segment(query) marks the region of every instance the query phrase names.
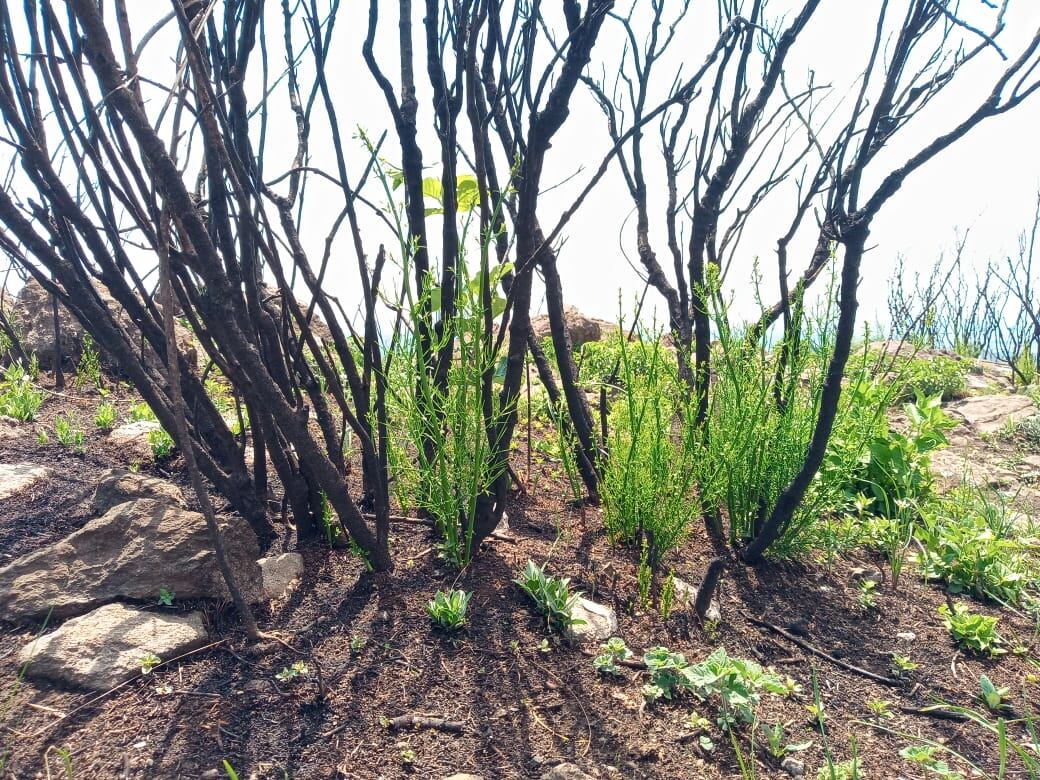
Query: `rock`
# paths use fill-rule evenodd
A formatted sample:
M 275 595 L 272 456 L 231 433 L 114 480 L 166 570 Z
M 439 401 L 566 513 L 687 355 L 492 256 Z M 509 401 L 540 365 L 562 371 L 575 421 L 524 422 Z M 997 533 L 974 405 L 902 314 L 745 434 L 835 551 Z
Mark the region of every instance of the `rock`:
M 867 581 L 879 584 L 884 581 L 884 574 L 876 567 L 855 567 L 850 570 L 849 578 L 852 583 L 857 583 Z
M 683 580 L 673 577 L 673 582 L 677 603 L 680 608 L 685 609 L 693 610 L 694 608 L 699 589 Z M 712 599 L 708 607 L 705 617 L 707 621 L 717 622 L 721 620 L 721 611 L 717 600 Z
M 484 780 L 481 776 L 473 774 L 467 773 L 457 773 L 443 779 L 445 780 Z
M 175 592 L 179 599 L 206 598 L 225 599 L 229 597 L 215 560 L 204 518 L 200 514 L 152 500 L 141 499 L 118 505 L 63 540 L 22 557 L 0 569 L 0 619 L 15 620 L 45 616 L 52 607 L 55 619 L 80 614 L 110 602 L 127 598 L 154 602 L 162 588 Z M 261 583 L 257 538 L 245 520 L 235 516 L 221 518 L 229 563 L 247 600 L 256 602 L 260 599 Z
M 584 598 L 579 598 L 572 612 L 572 617 L 577 620 L 584 621 L 567 627 L 566 632 L 568 638 L 574 641 L 604 641 L 617 633 L 618 623 L 613 609 Z
M 108 435 L 108 441 L 117 446 L 131 458 L 148 460 L 152 459 L 152 451 L 149 436 L 153 431 L 161 430 L 161 426 L 158 422 L 151 420 L 140 420 L 114 428 Z
M 261 572 L 263 595 L 268 599 L 276 599 L 284 597 L 297 586 L 304 573 L 304 559 L 299 553 L 285 553 L 278 555 L 262 558 L 257 561 Z
M 14 464 L 0 464 L 0 499 L 6 499 L 31 488 L 51 474 L 51 470 L 46 467 L 30 463 L 16 463 Z
M 41 367 L 47 370 L 53 369 L 54 335 L 51 296 L 35 279 L 30 279 L 19 292 L 15 301 L 13 312 L 22 340 L 23 346 L 27 351 L 36 353 Z M 84 329 L 75 316 L 63 306 L 59 305 L 59 321 L 61 333 L 61 352 L 63 360 L 76 361 L 82 353 Z M 102 285 L 94 284 L 99 296 L 130 336 L 132 342 L 139 345 L 142 341 L 139 330 L 125 310 Z M 177 341 L 186 364 L 193 370 L 197 367 L 197 356 L 192 335 L 180 322 L 175 322 L 175 332 Z M 154 352 L 149 351 L 148 358 L 152 366 L 160 367 L 160 362 Z
M 562 763 L 552 768 L 541 776 L 541 780 L 594 780 L 593 776 L 588 774 L 572 763 Z
M 803 761 L 790 756 L 787 756 L 781 763 L 781 768 L 790 775 L 794 777 L 802 777 L 805 773 L 805 766 Z
M 584 315 L 571 305 L 564 308 L 564 320 L 574 349 L 578 349 L 585 343 L 599 341 L 602 337 L 603 330 L 599 321 Z M 531 326 L 536 338 L 540 339 L 551 336 L 550 322 L 548 315 L 539 315 L 531 319 Z
M 1006 424 L 1024 420 L 1036 412 L 1036 407 L 1031 398 L 1025 395 L 983 395 L 969 398 L 950 404 L 946 409 L 961 418 L 978 433 L 994 433 L 1000 431 Z
M 31 642 L 22 649 L 19 655 L 19 664 L 28 663 L 27 672 L 29 677 L 43 678 L 74 687 L 105 691 L 140 674 L 142 658 L 151 654 L 165 661 L 204 645 L 208 638 L 200 611 L 184 614 L 151 613 L 121 604 L 109 604 L 65 623 L 58 629 Z
M 28 435 L 29 429 L 23 428 L 21 422 L 14 418 L 3 415 L 0 415 L 0 440 L 17 438 L 23 435 Z
M 102 514 L 113 507 L 133 499 L 147 498 L 174 505 L 183 508 L 187 508 L 186 500 L 180 488 L 166 480 L 138 473 L 133 473 L 114 468 L 104 473 L 96 489 L 92 502 L 92 508 L 96 514 Z

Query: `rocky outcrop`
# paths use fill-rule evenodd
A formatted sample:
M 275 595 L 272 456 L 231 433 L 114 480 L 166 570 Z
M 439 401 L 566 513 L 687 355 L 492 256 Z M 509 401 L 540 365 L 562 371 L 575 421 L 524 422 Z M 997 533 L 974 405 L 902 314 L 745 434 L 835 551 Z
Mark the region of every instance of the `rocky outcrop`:
M 1036 405 L 1028 395 L 1012 395 L 994 394 L 971 397 L 948 405 L 946 410 L 966 422 L 976 433 L 985 434 L 995 433 L 1003 429 L 1005 425 L 1016 423 L 1028 418 L 1037 412 Z
M 612 325 L 584 315 L 572 306 L 567 306 L 564 311 L 564 320 L 574 349 L 580 348 L 583 344 L 601 340 L 606 332 L 613 329 Z M 531 325 L 535 336 L 539 339 L 551 336 L 550 322 L 548 315 L 539 315 L 531 318 Z
M 187 503 L 181 489 L 167 480 L 114 468 L 104 473 L 96 489 L 92 502 L 92 509 L 97 514 L 102 514 L 118 505 L 134 499 L 152 499 L 187 509 Z
M 16 463 L 14 464 L 0 464 L 0 499 L 6 499 L 31 488 L 49 476 L 51 472 L 49 468 L 31 463 Z
M 176 593 L 179 599 L 205 598 L 226 599 L 228 594 L 216 562 L 203 515 L 155 500 L 141 499 L 118 505 L 61 541 L 22 557 L 0 570 L 0 619 L 17 620 L 44 617 L 51 609 L 55 618 L 81 614 L 102 605 L 122 599 L 154 601 L 162 588 Z M 221 520 L 230 564 L 247 599 L 258 602 L 261 594 L 261 574 L 257 563 L 258 543 L 254 532 L 242 518 L 231 516 Z
M 72 687 L 106 691 L 138 675 L 157 661 L 168 661 L 205 644 L 208 638 L 201 613 L 173 614 L 148 612 L 121 604 L 110 604 L 68 621 L 55 631 L 38 638 L 24 647 L 19 654 L 19 664 L 25 664 L 28 677 L 45 679 Z
M 22 343 L 27 352 L 35 353 L 42 368 L 49 370 L 53 368 L 54 340 L 53 312 L 50 294 L 34 279 L 30 279 L 20 290 L 14 303 L 13 314 Z M 72 313 L 59 304 L 58 310 L 61 339 L 61 352 L 63 360 L 77 361 L 83 350 L 84 328 Z M 100 285 L 94 284 L 99 296 L 127 332 L 135 344 L 141 344 L 140 331 L 120 304 Z M 192 335 L 182 324 L 175 322 L 176 339 L 190 369 L 197 366 L 197 356 Z

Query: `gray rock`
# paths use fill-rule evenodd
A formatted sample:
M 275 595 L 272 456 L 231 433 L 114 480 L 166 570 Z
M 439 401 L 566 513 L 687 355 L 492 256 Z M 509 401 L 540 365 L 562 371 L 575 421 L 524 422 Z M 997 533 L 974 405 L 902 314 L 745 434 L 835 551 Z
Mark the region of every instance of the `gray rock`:
M 31 488 L 44 479 L 50 476 L 51 472 L 49 468 L 35 464 L 27 463 L 16 463 L 14 464 L 0 464 L 0 499 L 6 499 Z
M 803 761 L 790 756 L 787 756 L 781 763 L 781 768 L 790 775 L 794 777 L 802 777 L 805 773 L 805 766 Z
M 162 587 L 176 593 L 179 599 L 229 597 L 215 560 L 204 518 L 200 514 L 152 500 L 141 499 L 118 505 L 59 542 L 22 557 L 0 569 L 0 618 L 14 620 L 41 617 L 53 608 L 53 616 L 57 618 L 80 614 L 112 601 L 135 598 L 153 603 Z M 257 538 L 247 523 L 236 515 L 221 519 L 230 565 L 246 598 L 258 602 L 261 588 Z
M 699 590 L 699 588 L 688 583 L 678 578 L 673 578 L 673 581 L 677 603 L 680 608 L 693 610 Z M 706 620 L 716 622 L 721 620 L 721 611 L 717 600 L 713 599 L 709 605 L 705 618 Z
M 572 612 L 572 617 L 577 620 L 584 621 L 567 627 L 566 632 L 568 638 L 574 641 L 604 641 L 617 633 L 618 623 L 613 609 L 584 598 L 579 598 Z
M 284 553 L 279 555 L 262 558 L 257 561 L 261 572 L 263 593 L 266 599 L 279 599 L 291 592 L 298 584 L 304 573 L 304 559 L 299 553 Z
M 133 473 L 115 468 L 104 473 L 96 489 L 92 502 L 94 513 L 101 514 L 118 505 L 130 500 L 147 498 L 174 505 L 183 508 L 187 508 L 186 498 L 180 488 L 169 481 L 139 473 Z
M 194 612 L 184 615 L 147 612 L 121 604 L 110 604 L 68 621 L 55 631 L 38 638 L 24 647 L 19 654 L 19 664 L 28 664 L 27 676 L 51 680 L 68 686 L 104 691 L 141 674 L 141 659 L 150 654 L 166 661 L 205 644 L 208 638 L 200 612 Z
M 594 780 L 593 776 L 589 775 L 574 764 L 570 763 L 562 763 L 552 768 L 541 776 L 541 780 Z
M 962 419 L 978 433 L 994 433 L 999 431 L 1007 424 L 1024 420 L 1036 412 L 1036 407 L 1031 398 L 1025 395 L 997 395 L 976 396 L 952 403 L 946 409 Z
M 603 330 L 599 321 L 584 315 L 572 306 L 566 306 L 564 312 L 564 319 L 572 344 L 573 348 L 577 349 L 586 343 L 598 341 L 602 338 Z M 549 315 L 539 315 L 531 319 L 531 326 L 537 339 L 541 339 L 551 335 Z
M 0 414 L 0 440 L 17 438 L 23 435 L 29 435 L 30 431 L 29 427 L 24 427 L 20 420 Z
M 113 429 L 108 436 L 108 440 L 119 448 L 131 458 L 149 460 L 153 457 L 149 435 L 154 431 L 161 430 L 162 426 L 158 422 L 151 420 L 141 420 L 125 424 Z

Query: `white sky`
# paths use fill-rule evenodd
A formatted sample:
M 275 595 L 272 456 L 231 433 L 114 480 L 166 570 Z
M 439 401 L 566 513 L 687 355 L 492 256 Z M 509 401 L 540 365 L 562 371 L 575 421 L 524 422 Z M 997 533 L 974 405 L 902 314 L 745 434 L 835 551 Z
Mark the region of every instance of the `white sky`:
M 989 120 L 967 138 L 914 175 L 874 222 L 871 252 L 864 266 L 861 319 L 870 319 L 884 311 L 886 282 L 898 254 L 905 255 L 911 267 L 926 272 L 944 251 L 949 252 L 957 231 L 971 230 L 967 255 L 979 264 L 1015 250 L 1018 235 L 1032 219 L 1040 179 L 1040 95 L 1009 115 Z M 630 196 L 617 170 L 613 168 L 567 228 L 559 259 L 566 301 L 589 314 L 609 319 L 617 316 L 619 291 L 629 313 L 643 286 L 622 255 L 635 256 Z M 880 0 L 825 0 L 789 59 L 786 77 L 793 88 L 804 82 L 811 66 L 818 84 L 832 84 L 831 103 L 849 94 L 864 64 Z M 363 0 L 342 0 L 330 62 L 332 87 L 344 135 L 362 125 L 373 137 L 390 130 L 383 154 L 395 163 L 401 155 L 384 100 L 360 57 L 369 4 Z M 609 147 L 602 114 L 583 87 L 578 88 L 570 117 L 547 158 L 544 186 L 568 182 L 543 196 L 540 217 L 547 232 Z M 987 93 L 1003 65 L 994 52 L 985 52 L 946 94 L 909 126 L 878 168 L 883 172 L 916 149 L 922 140 L 951 128 Z M 740 313 L 752 312 L 747 282 L 754 259 L 759 256 L 767 283 L 765 297 L 772 299 L 775 241 L 787 225 L 793 198 L 782 190 L 750 225 L 727 284 L 736 291 Z M 661 63 L 661 90 L 684 59 L 686 72 L 700 64 L 716 34 L 714 1 L 693 0 L 693 11 L 678 35 L 672 58 Z M 320 258 L 326 231 L 343 203 L 337 188 L 313 179 L 308 194 L 303 235 L 316 262 Z M 267 178 L 272 179 L 288 168 L 295 150 L 295 129 L 283 85 L 272 96 Z M 1040 1 L 1011 0 L 1002 42 L 1012 59 L 1040 25 Z M 439 150 L 432 132 L 423 52 L 417 39 L 416 73 L 420 84 L 420 136 L 429 175 L 439 175 Z M 340 233 L 328 285 L 347 302 L 352 300 L 356 267 L 346 231 Z M 168 29 L 150 44 L 141 73 L 163 84 L 172 81 L 174 32 Z M 395 85 L 397 80 L 396 3 L 380 2 L 381 26 L 376 52 Z M 621 40 L 616 25 L 609 21 L 593 59 L 592 74 L 616 72 Z M 662 260 L 669 266 L 661 221 L 662 175 L 649 170 L 654 244 Z M 268 0 L 267 29 L 273 46 L 270 68 L 276 74 L 282 57 L 280 3 Z M 169 8 L 166 3 L 130 2 L 134 30 L 138 36 Z M 318 153 L 313 163 L 331 168 L 331 156 L 320 155 L 329 138 L 321 113 L 317 112 L 311 147 Z M 373 257 L 380 242 L 393 246 L 393 239 L 371 219 L 365 219 L 366 250 Z M 811 223 L 792 249 L 793 275 L 804 266 L 813 234 Z M 359 143 L 346 139 L 354 181 L 367 161 Z M 651 164 L 659 165 L 657 129 L 649 128 L 645 150 Z M 989 18 L 979 0 L 963 0 L 980 24 Z M 163 103 L 160 91 L 144 89 L 154 111 Z M 773 0 L 773 17 L 795 4 L 793 0 Z M 907 0 L 891 0 L 896 16 L 901 16 Z M 416 36 L 420 36 L 421 3 L 416 3 Z M 430 234 L 440 233 L 436 220 L 430 220 Z M 367 194 L 379 202 L 383 200 L 375 188 Z M 11 10 L 16 19 L 23 13 L 19 4 Z M 9 152 L 0 148 L 0 164 Z M 468 142 L 468 127 L 459 133 Z M 258 57 L 252 75 L 259 75 Z

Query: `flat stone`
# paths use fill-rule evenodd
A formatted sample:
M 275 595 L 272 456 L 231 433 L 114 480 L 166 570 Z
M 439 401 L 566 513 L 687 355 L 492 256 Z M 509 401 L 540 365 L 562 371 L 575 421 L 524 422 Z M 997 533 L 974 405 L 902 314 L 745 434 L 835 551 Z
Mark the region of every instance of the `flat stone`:
M 181 489 L 169 481 L 143 474 L 130 472 L 115 468 L 104 473 L 96 489 L 91 505 L 95 513 L 103 514 L 113 507 L 128 501 L 141 498 L 148 498 L 187 509 L 187 502 Z
M 178 599 L 203 598 L 225 599 L 229 597 L 214 554 L 203 515 L 150 499 L 141 499 L 118 505 L 60 541 L 22 557 L 0 569 L 0 619 L 19 620 L 42 617 L 52 610 L 55 619 L 81 614 L 113 601 L 130 599 L 154 603 L 163 588 L 176 593 Z M 221 518 L 229 563 L 247 600 L 260 601 L 260 569 L 256 562 L 260 550 L 254 533 L 246 521 L 234 515 Z
M 299 583 L 304 573 L 304 562 L 302 554 L 291 552 L 263 558 L 257 561 L 261 571 L 263 595 L 268 599 L 279 599 L 289 594 Z
M 18 463 L 14 464 L 0 464 L 0 499 L 6 499 L 31 488 L 39 482 L 51 475 L 51 471 L 46 467 L 30 463 Z
M 29 435 L 29 427 L 23 427 L 21 421 L 11 417 L 0 415 L 0 440 L 17 438 L 22 435 Z
M 572 763 L 561 763 L 546 772 L 541 776 L 541 780 L 595 780 L 593 776 L 588 774 Z
M 572 611 L 572 617 L 583 622 L 568 626 L 565 633 L 572 641 L 604 641 L 617 633 L 618 625 L 617 618 L 612 608 L 597 603 L 584 598 L 579 598 Z
M 27 644 L 19 653 L 19 664 L 28 664 L 26 672 L 29 677 L 47 679 L 68 686 L 101 691 L 108 690 L 140 674 L 142 658 L 150 654 L 166 661 L 205 644 L 209 639 L 200 613 L 176 614 L 147 612 L 121 604 L 109 604 L 65 623 L 58 629 Z
M 1024 420 L 1036 412 L 1036 407 L 1031 398 L 1025 395 L 1013 395 L 994 394 L 975 396 L 952 403 L 945 408 L 962 419 L 978 433 L 995 433 L 1003 429 L 1006 424 Z
M 149 420 L 140 420 L 117 427 L 110 432 L 108 439 L 111 443 L 119 447 L 132 457 L 140 459 L 152 459 L 152 454 L 151 446 L 148 435 L 154 431 L 161 430 L 161 426 L 157 421 Z

